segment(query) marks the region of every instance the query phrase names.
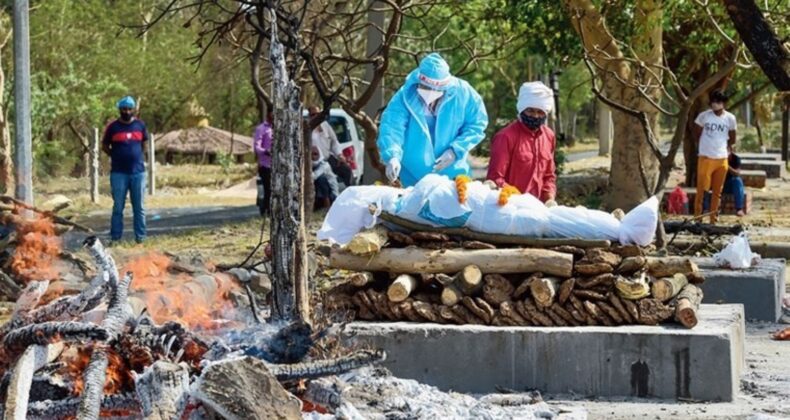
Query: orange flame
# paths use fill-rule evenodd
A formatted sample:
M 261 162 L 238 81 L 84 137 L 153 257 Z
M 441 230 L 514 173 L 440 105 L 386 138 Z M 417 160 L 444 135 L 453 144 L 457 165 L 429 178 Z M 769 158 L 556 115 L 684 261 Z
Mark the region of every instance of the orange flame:
M 17 246 L 11 259 L 11 269 L 17 277 L 27 282 L 34 280 L 52 280 L 58 276 L 58 270 L 52 265 L 61 252 L 61 240 L 55 233 L 55 227 L 52 221 L 47 218 L 38 217 L 31 220 L 22 222 L 17 225 Z
M 222 317 L 222 313 L 233 309 L 233 305 L 228 298 L 231 291 L 238 287 L 228 275 L 214 273 L 193 277 L 187 273 L 172 274 L 168 270 L 171 264 L 170 258 L 162 254 L 150 253 L 129 260 L 124 266 L 123 271 L 130 271 L 134 274 L 130 295 L 142 300 L 155 323 L 163 323 L 167 321 L 175 321 L 192 328 L 211 329 L 215 324 L 214 320 Z
M 90 361 L 92 349 L 87 347 L 70 348 L 64 352 L 60 359 L 64 364 L 64 371 L 61 372 L 63 376 L 74 384 L 73 393 L 76 396 L 81 395 L 84 390 L 84 385 L 83 374 Z M 116 394 L 125 389 L 132 389 L 134 381 L 130 368 L 119 354 L 109 349 L 108 354 L 108 365 L 105 374 L 104 394 Z

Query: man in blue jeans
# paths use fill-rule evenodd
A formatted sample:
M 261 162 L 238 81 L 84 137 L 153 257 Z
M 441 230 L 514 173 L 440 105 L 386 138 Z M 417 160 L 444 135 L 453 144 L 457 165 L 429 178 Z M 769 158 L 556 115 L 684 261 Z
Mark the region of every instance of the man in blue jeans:
M 728 146 L 728 170 L 723 187 L 722 194 L 732 194 L 734 198 L 734 202 L 737 216 L 741 217 L 745 215 L 744 209 L 745 207 L 745 189 L 743 180 L 740 176 L 741 158 L 735 154 L 731 146 Z M 709 208 L 710 196 L 710 192 L 706 192 L 704 199 L 704 211 L 707 212 Z
M 130 196 L 133 212 L 133 224 L 136 243 L 141 243 L 146 236 L 145 212 L 143 206 L 143 200 L 145 188 L 145 142 L 149 139 L 145 124 L 134 117 L 135 101 L 131 96 L 127 96 L 116 102 L 120 117 L 108 125 L 105 130 L 102 142 L 103 150 L 111 157 L 111 169 L 110 180 L 112 196 L 114 201 L 112 214 L 110 235 L 113 242 L 121 240 L 123 233 L 123 214 L 127 192 Z

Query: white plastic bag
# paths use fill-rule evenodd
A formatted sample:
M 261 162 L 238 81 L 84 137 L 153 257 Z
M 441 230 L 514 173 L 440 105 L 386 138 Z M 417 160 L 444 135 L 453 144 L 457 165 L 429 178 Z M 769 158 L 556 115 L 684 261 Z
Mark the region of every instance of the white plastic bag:
M 399 195 L 404 193 L 403 189 L 381 186 L 357 186 L 347 188 L 338 196 L 328 212 L 321 228 L 316 235 L 319 240 L 328 240 L 332 243 L 344 245 L 350 241 L 354 235 L 364 228 L 373 226 L 377 222 L 376 215 L 370 215 L 369 204 L 375 204 L 380 211 L 394 212 L 395 203 Z
M 636 244 L 642 246 L 646 246 L 653 242 L 658 219 L 658 198 L 653 196 L 627 213 L 621 222 L 619 236 L 621 244 Z
M 737 236 L 733 237 L 729 242 L 726 247 L 713 256 L 715 263 L 722 267 L 727 267 L 736 269 L 748 268 L 762 260 L 760 255 L 751 251 L 746 232 L 742 232 Z

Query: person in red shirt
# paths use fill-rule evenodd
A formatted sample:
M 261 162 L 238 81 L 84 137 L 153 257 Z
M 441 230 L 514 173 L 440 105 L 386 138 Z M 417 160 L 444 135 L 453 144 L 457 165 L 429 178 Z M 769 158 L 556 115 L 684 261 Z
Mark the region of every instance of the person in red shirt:
M 554 156 L 556 142 L 554 132 L 544 124 L 553 106 L 553 92 L 541 82 L 528 82 L 521 86 L 517 103 L 518 119 L 499 131 L 492 140 L 491 153 L 487 178 L 501 188 L 507 184 L 515 187 L 523 193 L 528 193 L 538 198 L 549 206 L 556 205 L 556 180 Z

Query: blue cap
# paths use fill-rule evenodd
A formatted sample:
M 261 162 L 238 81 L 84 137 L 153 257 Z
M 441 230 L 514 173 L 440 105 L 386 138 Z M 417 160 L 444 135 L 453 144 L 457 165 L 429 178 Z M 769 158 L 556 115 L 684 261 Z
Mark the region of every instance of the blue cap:
M 126 96 L 122 98 L 116 104 L 118 109 L 125 108 L 129 108 L 134 109 L 136 104 L 134 98 L 130 96 Z
M 419 65 L 419 77 L 420 83 L 437 90 L 443 90 L 447 88 L 451 80 L 451 76 L 447 62 L 437 53 L 431 53 L 422 59 Z

